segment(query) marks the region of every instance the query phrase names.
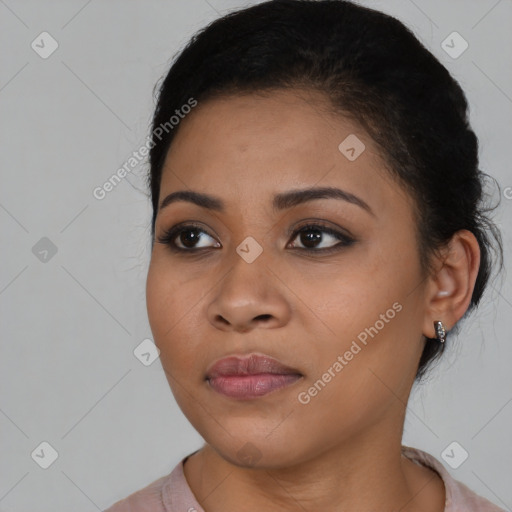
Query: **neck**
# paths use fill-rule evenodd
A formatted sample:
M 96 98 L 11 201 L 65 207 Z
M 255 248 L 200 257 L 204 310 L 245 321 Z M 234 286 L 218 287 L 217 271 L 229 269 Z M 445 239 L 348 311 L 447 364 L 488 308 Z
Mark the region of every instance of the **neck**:
M 438 512 L 444 510 L 444 487 L 438 475 L 431 470 L 419 466 L 402 456 L 400 438 L 391 439 L 380 430 L 380 435 L 361 435 L 314 457 L 288 467 L 272 468 L 246 468 L 237 466 L 225 460 L 208 444 L 186 461 L 184 472 L 191 489 L 206 512 L 217 512 L 273 510 L 283 512 L 302 510 L 321 510 L 325 512 L 351 511 L 355 510 L 364 511 Z

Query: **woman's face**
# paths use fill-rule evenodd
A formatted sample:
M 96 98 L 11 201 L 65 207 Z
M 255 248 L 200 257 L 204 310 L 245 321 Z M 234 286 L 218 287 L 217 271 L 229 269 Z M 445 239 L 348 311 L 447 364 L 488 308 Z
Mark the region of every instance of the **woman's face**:
M 400 439 L 404 410 L 424 343 L 422 336 L 426 322 L 426 284 L 420 268 L 412 200 L 390 177 L 373 142 L 357 124 L 328 112 L 321 95 L 280 90 L 264 96 L 251 94 L 201 103 L 182 121 L 167 157 L 161 181 L 160 203 L 170 194 L 183 190 L 215 198 L 202 206 L 183 199 L 171 201 L 157 213 L 154 244 L 147 282 L 147 305 L 150 324 L 171 389 L 181 409 L 198 432 L 225 459 L 240 466 L 282 467 L 300 463 L 326 452 L 368 438 L 373 442 L 394 435 Z M 265 370 L 286 373 L 263 362 L 260 368 L 226 364 L 218 375 L 211 371 L 213 364 L 232 355 L 244 359 L 252 353 L 274 358 L 296 375 L 268 375 Z M 286 200 L 289 193 L 327 187 L 341 190 L 337 197 L 299 196 Z M 180 251 L 158 241 L 171 227 L 195 224 L 170 237 Z M 312 222 L 323 227 L 302 228 Z

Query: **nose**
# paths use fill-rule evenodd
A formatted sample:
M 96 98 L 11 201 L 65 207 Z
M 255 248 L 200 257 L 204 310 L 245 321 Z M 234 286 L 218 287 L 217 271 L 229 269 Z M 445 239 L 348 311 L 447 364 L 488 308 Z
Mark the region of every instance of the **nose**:
M 212 325 L 218 329 L 226 331 L 247 332 L 257 328 L 278 328 L 288 323 L 291 315 L 291 308 L 286 295 L 287 287 L 277 278 L 277 273 L 267 266 L 261 257 L 253 263 L 248 263 L 241 258 L 235 262 L 232 268 L 222 280 L 212 297 L 207 310 L 208 319 Z

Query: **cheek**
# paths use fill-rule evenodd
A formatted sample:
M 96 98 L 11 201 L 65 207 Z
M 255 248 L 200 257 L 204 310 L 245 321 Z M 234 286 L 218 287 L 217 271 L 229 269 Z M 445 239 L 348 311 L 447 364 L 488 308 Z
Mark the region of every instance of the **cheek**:
M 194 315 L 194 306 L 199 307 L 198 301 L 202 294 L 200 290 L 192 290 L 190 286 L 180 288 L 180 276 L 169 268 L 167 264 L 155 258 L 151 261 L 146 284 L 146 297 L 148 317 L 154 341 L 160 351 L 160 361 L 167 380 L 177 404 L 187 417 L 195 424 L 201 421 L 201 408 L 197 409 L 196 404 L 200 403 L 197 386 L 191 386 L 192 380 L 201 386 L 203 377 L 198 368 L 199 354 L 203 353 L 197 348 L 198 340 L 203 339 L 192 331 L 196 322 Z
M 316 353 L 318 363 L 299 390 L 296 398 L 299 415 L 295 416 L 303 421 L 304 431 L 313 432 L 321 425 L 326 442 L 343 436 L 348 438 L 364 428 L 395 412 L 400 415 L 407 400 L 409 384 L 414 374 L 417 355 L 413 341 L 400 337 L 403 309 L 379 331 L 367 330 L 364 320 L 353 336 L 349 333 L 322 347 Z M 362 343 L 359 339 L 365 339 L 366 344 Z M 365 334 L 358 338 L 359 333 Z
M 204 287 L 189 285 L 183 286 L 183 279 L 167 265 L 155 258 L 151 263 L 148 272 L 146 287 L 146 299 L 148 318 L 155 343 L 161 351 L 160 357 L 166 371 L 175 372 L 185 369 L 189 371 L 193 368 L 195 345 L 201 338 L 193 333 L 197 322 L 194 316 L 196 313 L 195 309 L 200 307 Z
M 146 300 L 148 319 L 155 339 L 155 343 L 159 345 L 164 333 L 172 327 L 173 313 L 175 310 L 172 303 L 173 295 L 171 292 L 172 286 L 172 276 L 168 276 L 168 272 L 164 272 L 159 263 L 152 259 L 148 272 L 146 283 Z
M 319 277 L 302 280 L 300 291 L 298 287 L 293 290 L 308 298 L 307 305 L 315 314 L 311 316 L 305 307 L 302 316 L 312 323 L 306 326 L 306 330 L 317 334 L 315 342 L 309 346 L 311 371 L 301 391 L 306 393 L 303 397 L 311 402 L 303 407 L 315 410 L 315 414 L 327 421 L 329 417 L 337 417 L 340 422 L 347 423 L 347 416 L 353 419 L 367 415 L 380 414 L 400 397 L 406 398 L 409 381 L 413 378 L 421 348 L 421 333 L 418 329 L 421 317 L 421 292 L 411 293 L 411 285 L 418 277 L 418 267 L 414 264 L 406 264 L 409 256 L 392 251 L 385 258 L 378 254 L 352 261 L 343 270 Z M 319 289 L 322 293 L 311 293 L 315 289 Z

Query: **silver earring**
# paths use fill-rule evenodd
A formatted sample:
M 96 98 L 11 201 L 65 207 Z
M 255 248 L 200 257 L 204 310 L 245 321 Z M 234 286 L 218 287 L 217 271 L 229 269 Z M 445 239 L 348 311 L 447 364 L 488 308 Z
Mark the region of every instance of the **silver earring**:
M 434 325 L 437 339 L 440 343 L 444 343 L 446 339 L 446 331 L 441 321 L 434 321 Z

